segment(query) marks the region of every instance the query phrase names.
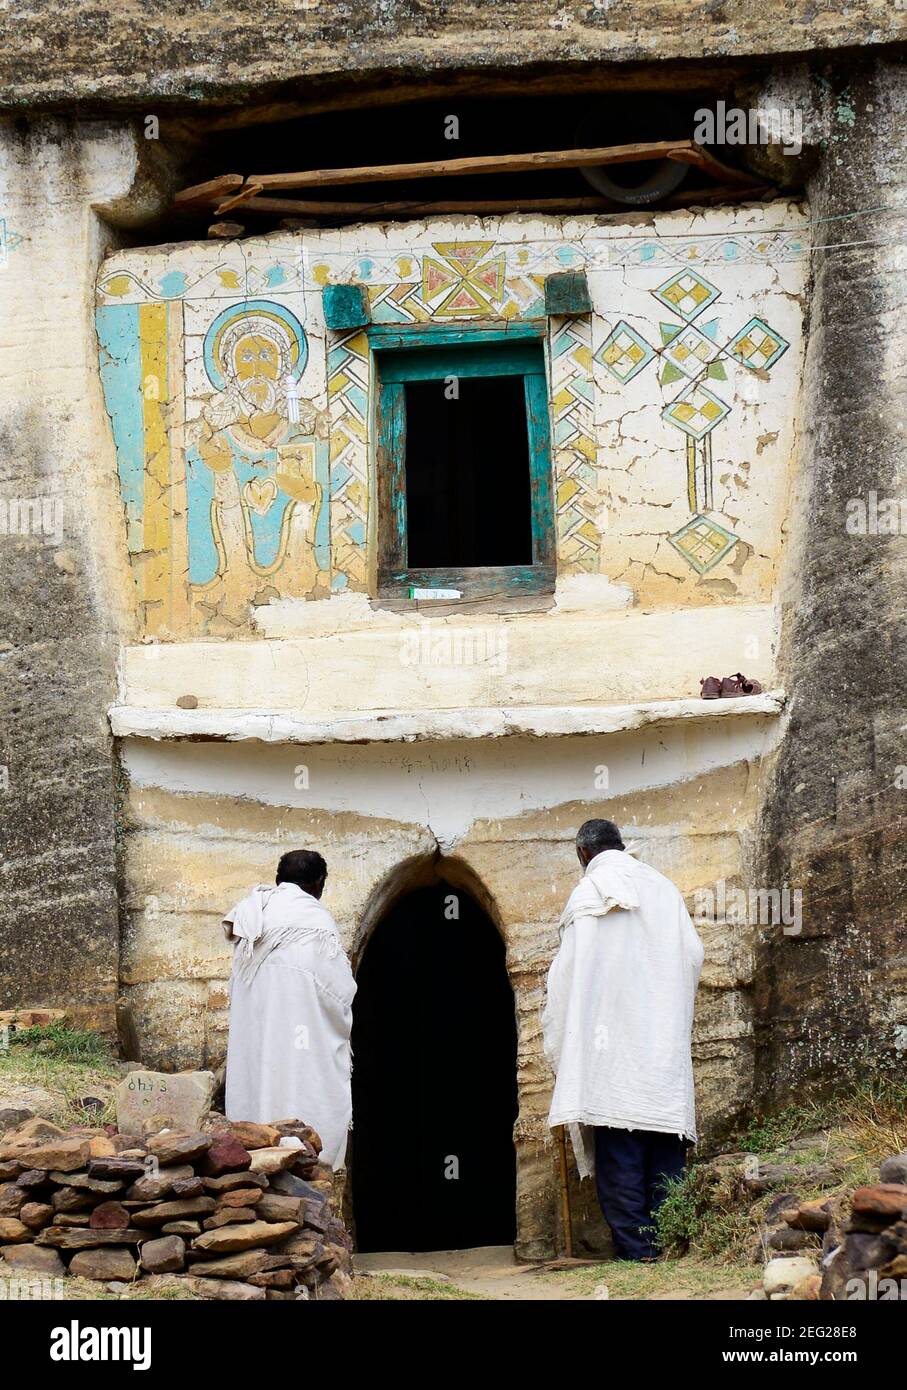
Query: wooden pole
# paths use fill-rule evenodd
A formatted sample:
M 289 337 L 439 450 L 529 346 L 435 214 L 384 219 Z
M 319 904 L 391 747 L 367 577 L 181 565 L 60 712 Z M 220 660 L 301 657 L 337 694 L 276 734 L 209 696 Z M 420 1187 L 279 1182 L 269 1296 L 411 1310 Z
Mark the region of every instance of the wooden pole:
M 740 170 L 727 165 L 716 157 L 707 147 L 693 144 L 689 149 L 678 149 L 669 157 L 679 162 L 694 165 L 710 173 L 715 177 L 744 188 L 750 188 L 759 181 L 747 171 Z
M 190 210 L 209 203 L 221 203 L 220 211 L 227 211 L 245 201 L 255 199 L 263 212 L 265 199 L 257 200 L 259 191 L 300 189 L 430 178 L 605 166 L 615 164 L 667 159 L 698 166 L 725 183 L 738 188 L 756 189 L 760 182 L 750 174 L 725 165 L 710 150 L 687 139 L 510 155 L 480 156 L 413 163 L 298 171 L 294 173 L 241 176 L 231 173 L 182 190 L 174 197 L 174 208 Z M 339 202 L 332 211 L 341 211 Z
M 295 211 L 305 216 L 311 215 L 368 217 L 404 213 L 416 215 L 446 213 L 489 214 L 519 211 L 594 211 L 621 208 L 619 204 L 602 196 L 506 199 L 437 200 L 349 201 L 283 198 L 257 195 L 244 204 L 244 210 L 268 214 L 292 215 Z M 228 211 L 234 200 L 216 205 L 218 214 Z
M 362 219 L 391 217 L 397 215 L 418 216 L 452 214 L 477 216 L 520 212 L 569 213 L 621 213 L 628 216 L 648 209 L 620 204 L 603 196 L 454 200 L 424 201 L 420 200 L 360 202 L 283 198 L 257 195 L 242 201 L 243 212 L 268 216 L 291 216 Z M 736 187 L 708 187 L 669 196 L 658 205 L 661 209 L 719 202 L 734 202 L 767 195 L 772 189 L 765 184 L 746 190 Z M 216 215 L 223 215 L 237 205 L 232 198 L 215 206 Z
M 244 183 L 243 176 L 238 174 L 227 174 L 184 189 L 174 195 L 174 209 L 189 209 L 196 205 L 203 207 L 224 198 L 226 194 L 237 191 Z
M 570 1208 L 566 1144 L 566 1130 L 564 1125 L 556 1126 L 560 1181 L 563 1229 L 564 1229 L 565 1255 L 567 1259 L 573 1259 L 573 1243 L 572 1220 Z
M 390 164 L 359 167 L 306 170 L 293 173 L 249 175 L 245 182 L 260 184 L 266 189 L 282 190 L 442 177 L 525 172 L 548 169 L 570 169 L 671 158 L 684 162 L 700 162 L 701 148 L 688 139 L 510 155 L 482 156 L 404 164 Z M 730 181 L 752 180 L 750 176 L 730 170 Z
M 220 217 L 229 211 L 255 197 L 261 190 L 261 186 L 257 184 L 246 184 L 235 195 L 224 202 L 218 204 L 216 211 Z

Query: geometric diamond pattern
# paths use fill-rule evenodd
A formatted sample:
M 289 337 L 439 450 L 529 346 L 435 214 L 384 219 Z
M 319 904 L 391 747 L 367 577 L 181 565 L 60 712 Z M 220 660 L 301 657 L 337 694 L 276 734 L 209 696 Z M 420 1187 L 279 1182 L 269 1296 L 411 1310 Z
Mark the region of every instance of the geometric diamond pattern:
M 692 518 L 682 528 L 668 538 L 670 543 L 698 573 L 703 574 L 716 565 L 731 551 L 739 540 L 734 534 L 710 518 L 699 513 Z
M 686 390 L 674 401 L 662 410 L 662 417 L 682 430 L 697 441 L 705 437 L 731 410 L 729 406 L 700 383 Z
M 677 552 L 701 575 L 719 563 L 738 544 L 738 537 L 708 516 L 713 506 L 711 431 L 730 413 L 731 407 L 703 383 L 708 378 L 726 379 L 725 363 L 729 358 L 754 372 L 772 367 L 790 344 L 764 321 L 754 316 L 725 345 L 718 341 L 719 319 L 694 323 L 720 296 L 721 291 L 694 269 L 680 269 L 650 293 L 683 323 L 660 322 L 661 346 L 653 350 L 643 336 L 623 320 L 617 324 L 594 357 L 623 385 L 633 379 L 653 358 L 660 359 L 659 380 L 662 387 L 687 379 L 678 396 L 662 407 L 661 417 L 686 435 L 687 490 L 693 518 L 668 540 Z
M 656 354 L 644 338 L 624 321 L 619 321 L 595 355 L 595 359 L 608 369 L 621 384 L 625 384 L 634 378 Z
M 652 292 L 655 298 L 689 322 L 719 297 L 720 291 L 694 271 L 682 270 L 673 276 Z
M 718 354 L 718 346 L 695 325 L 688 325 L 670 338 L 663 350 L 663 356 L 670 360 L 679 371 L 690 379 L 701 374 L 702 368 L 714 360 Z M 706 326 L 714 331 L 717 327 L 717 320 L 711 324 Z
M 729 353 L 745 366 L 757 368 L 770 368 L 789 347 L 789 343 L 760 319 L 755 316 L 737 333 L 728 346 Z
M 332 566 L 332 590 L 363 590 L 367 583 L 368 439 L 369 347 L 367 336 L 360 327 L 345 334 L 337 334 L 328 355 L 328 398 L 330 414 L 330 507 Z
M 594 424 L 594 388 L 591 376 L 591 321 L 587 316 L 574 319 L 551 319 L 551 425 L 555 456 L 554 461 L 558 567 L 562 573 L 594 572 L 598 567 L 601 542 L 601 499 L 597 461 L 597 446 Z

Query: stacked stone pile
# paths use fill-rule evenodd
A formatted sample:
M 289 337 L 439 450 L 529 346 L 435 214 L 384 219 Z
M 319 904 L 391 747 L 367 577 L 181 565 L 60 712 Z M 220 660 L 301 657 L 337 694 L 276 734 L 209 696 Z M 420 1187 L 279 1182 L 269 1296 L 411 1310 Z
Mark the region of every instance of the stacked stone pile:
M 769 1258 L 764 1271 L 761 1295 L 769 1299 L 813 1299 L 818 1297 L 821 1261 L 836 1248 L 846 1213 L 846 1200 L 842 1195 L 826 1196 L 805 1200 L 790 1192 L 782 1192 L 773 1199 L 765 1214 L 762 1237 L 764 1251 Z
M 35 1116 L 0 1137 L 0 1273 L 5 1276 L 52 1277 L 75 1275 L 108 1283 L 162 1275 L 183 1280 L 201 1297 L 248 1299 L 342 1299 L 348 1295 L 351 1269 L 351 1240 L 332 1208 L 333 1174 L 319 1159 L 321 1143 L 316 1131 L 296 1120 L 270 1125 L 229 1122 L 214 1114 L 195 1132 L 166 1129 L 143 1137 L 118 1133 L 114 1127 L 62 1129 Z
M 772 1257 L 766 1266 L 761 1290 L 755 1295 L 774 1299 L 907 1301 L 907 1152 L 888 1159 L 881 1165 L 878 1183 L 857 1188 L 849 1198 L 840 1192 L 803 1201 L 789 1193 L 779 1195 L 768 1210 L 768 1251 L 786 1252 Z
M 907 1151 L 887 1159 L 881 1166 L 879 1183 L 857 1189 L 853 1195 L 850 1214 L 839 1243 L 825 1263 L 819 1294 L 820 1299 L 840 1301 L 857 1298 L 882 1301 L 907 1301 Z

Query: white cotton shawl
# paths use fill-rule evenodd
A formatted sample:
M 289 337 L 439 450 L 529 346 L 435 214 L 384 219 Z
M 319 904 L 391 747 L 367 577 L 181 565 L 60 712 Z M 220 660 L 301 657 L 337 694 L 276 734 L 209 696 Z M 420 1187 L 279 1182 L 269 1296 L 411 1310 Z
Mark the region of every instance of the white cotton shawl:
M 608 850 L 593 858 L 569 900 L 561 921 L 561 944 L 549 971 L 542 1021 L 545 1052 L 556 1078 L 548 1125 L 569 1127 L 581 1177 L 590 1175 L 593 1167 L 591 1126 L 671 1132 L 696 1141 L 691 1041 L 694 1001 L 704 952 L 679 891 L 666 877 L 625 851 Z
M 332 959 L 342 947 L 333 917 L 316 899 L 293 883 L 283 883 L 279 885 L 259 884 L 224 917 L 223 926 L 227 939 L 234 943 L 233 976 L 250 984 L 263 963 L 275 949 L 288 944 L 311 940 Z
M 224 918 L 224 931 L 235 946 L 230 988 L 230 1029 L 228 1042 L 225 1109 L 228 1119 L 269 1123 L 294 1118 L 314 1126 L 323 1141 L 322 1159 L 336 1169 L 343 1165 L 351 1119 L 351 1053 L 352 1005 L 356 984 L 333 917 L 321 903 L 294 884 L 285 883 L 278 886 L 259 885 Z

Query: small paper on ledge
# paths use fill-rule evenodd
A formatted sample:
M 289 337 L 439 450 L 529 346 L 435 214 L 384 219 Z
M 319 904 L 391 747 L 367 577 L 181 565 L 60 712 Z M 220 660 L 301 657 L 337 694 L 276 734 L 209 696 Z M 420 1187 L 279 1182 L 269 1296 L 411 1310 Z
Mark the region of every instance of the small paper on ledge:
M 409 591 L 409 598 L 418 601 L 441 600 L 459 600 L 462 596 L 462 591 L 451 588 L 425 588 L 410 586 Z

